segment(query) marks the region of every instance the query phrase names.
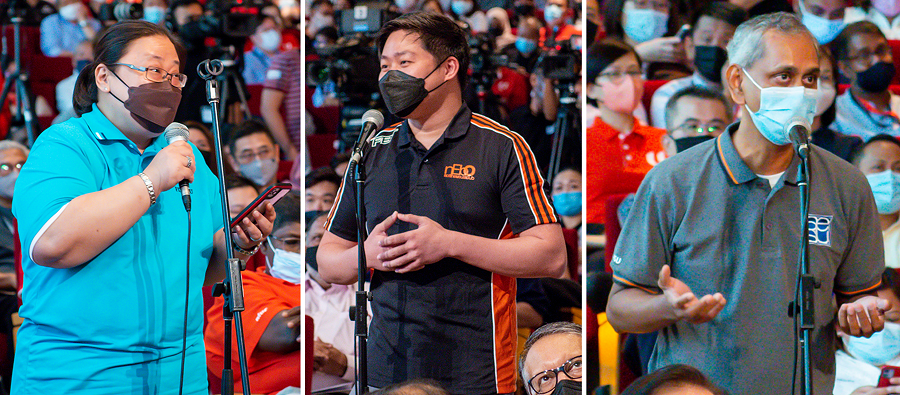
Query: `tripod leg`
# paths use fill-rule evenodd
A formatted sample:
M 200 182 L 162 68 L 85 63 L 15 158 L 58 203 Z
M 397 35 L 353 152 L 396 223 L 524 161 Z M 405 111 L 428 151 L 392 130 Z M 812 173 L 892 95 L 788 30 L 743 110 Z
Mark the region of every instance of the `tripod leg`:
M 251 118 L 252 114 L 249 107 L 247 96 L 247 94 L 244 88 L 245 84 L 242 77 L 236 73 L 232 72 L 231 75 L 235 85 L 235 90 L 238 96 L 241 109 L 243 113 L 243 119 L 246 120 Z
M 17 79 L 17 102 L 19 103 L 21 113 L 24 117 L 29 146 L 33 145 L 36 137 L 38 128 L 37 121 L 37 117 L 35 108 L 36 99 L 33 95 L 29 87 L 27 75 L 24 75 Z

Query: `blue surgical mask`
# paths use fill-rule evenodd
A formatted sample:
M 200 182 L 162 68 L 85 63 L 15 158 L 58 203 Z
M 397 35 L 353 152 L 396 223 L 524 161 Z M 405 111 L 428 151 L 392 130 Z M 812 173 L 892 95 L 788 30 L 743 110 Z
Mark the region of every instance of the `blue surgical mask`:
M 451 8 L 454 13 L 459 16 L 464 16 L 468 14 L 473 8 L 473 3 L 468 1 L 462 0 L 456 0 L 451 3 Z
M 266 185 L 274 177 L 277 172 L 277 164 L 274 158 L 266 160 L 258 159 L 248 164 L 240 164 L 240 173 L 245 177 L 253 182 L 258 186 Z
M 811 125 L 814 118 L 818 96 L 817 90 L 806 88 L 802 86 L 788 87 L 760 87 L 746 71 L 742 69 L 747 77 L 760 91 L 760 100 L 759 111 L 753 112 L 745 103 L 744 108 L 759 131 L 763 136 L 775 145 L 786 145 L 791 144 L 788 132 L 784 127 L 792 120 L 799 117 L 804 119 Z
M 879 214 L 892 214 L 900 211 L 900 174 L 887 169 L 886 171 L 865 175 L 868 181 L 872 190 Z
M 165 18 L 166 9 L 162 7 L 150 6 L 152 7 L 145 7 L 143 10 L 144 15 L 143 16 L 143 20 L 156 24 L 160 24 Z
M 529 56 L 537 47 L 537 43 L 533 40 L 526 39 L 519 36 L 516 40 L 515 45 L 516 49 L 525 56 Z
M 564 12 L 562 8 L 558 5 L 552 4 L 545 7 L 544 13 L 544 18 L 547 23 L 551 24 L 555 23 L 558 19 L 562 17 Z
M 900 324 L 889 322 L 885 322 L 884 329 L 873 334 L 870 338 L 852 336 L 844 339 L 849 354 L 857 358 L 872 365 L 881 366 L 900 355 Z
M 582 212 L 582 191 L 574 191 L 572 192 L 567 192 L 556 194 L 552 196 L 554 206 L 559 214 L 563 216 L 573 216 Z
M 837 20 L 832 20 L 811 14 L 806 10 L 804 2 L 800 0 L 799 5 L 802 17 L 802 22 L 817 40 L 819 44 L 826 44 L 830 42 L 842 31 L 846 24 L 842 18 Z
M 282 41 L 282 37 L 280 32 L 276 30 L 272 29 L 261 33 L 259 36 L 259 40 L 258 44 L 261 49 L 268 52 L 276 52 L 279 48 Z
M 625 34 L 632 40 L 638 43 L 642 43 L 654 39 L 661 37 L 665 34 L 668 29 L 668 14 L 650 9 L 641 9 L 627 8 L 625 12 L 626 21 L 624 27 Z
M 267 239 L 268 246 L 273 250 L 274 254 L 269 270 L 269 274 L 277 278 L 297 284 L 303 283 L 302 269 L 305 264 L 305 255 L 280 249 L 274 248 L 268 237 Z

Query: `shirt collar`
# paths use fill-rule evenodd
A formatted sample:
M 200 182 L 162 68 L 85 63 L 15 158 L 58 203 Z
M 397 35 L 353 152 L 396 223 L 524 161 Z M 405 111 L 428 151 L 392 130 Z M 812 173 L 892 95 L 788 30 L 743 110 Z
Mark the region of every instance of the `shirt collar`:
M 718 156 L 725 172 L 730 181 L 735 185 L 743 184 L 758 178 L 757 174 L 750 169 L 739 155 L 734 145 L 732 138 L 732 134 L 737 131 L 740 122 L 738 121 L 728 126 L 724 132 L 716 139 L 716 148 Z M 799 162 L 799 155 L 793 155 L 791 163 L 786 170 L 783 178 L 787 184 L 796 185 L 796 178 Z
M 111 141 L 123 141 L 127 145 L 136 147 L 134 143 L 121 132 L 98 108 L 96 103 L 94 103 L 90 112 L 86 113 L 81 116 L 92 135 L 100 141 L 108 140 Z M 147 148 L 143 153 L 156 153 L 167 145 L 167 140 L 160 135 Z
M 633 117 L 633 125 L 632 130 L 623 134 L 627 136 L 633 134 L 641 135 L 642 136 L 647 137 L 649 132 L 649 128 L 644 128 L 640 122 L 636 117 Z M 611 140 L 618 137 L 621 133 L 617 130 L 610 126 L 611 127 L 601 128 L 601 135 L 604 139 Z M 597 115 L 597 122 L 603 122 L 601 117 Z
M 464 101 L 459 110 L 441 136 L 432 147 L 438 146 L 446 139 L 454 139 L 462 137 L 466 134 L 469 128 L 472 116 L 472 113 Z M 399 127 L 399 134 L 398 147 L 404 147 L 410 144 L 412 134 L 410 129 L 408 120 L 404 120 Z

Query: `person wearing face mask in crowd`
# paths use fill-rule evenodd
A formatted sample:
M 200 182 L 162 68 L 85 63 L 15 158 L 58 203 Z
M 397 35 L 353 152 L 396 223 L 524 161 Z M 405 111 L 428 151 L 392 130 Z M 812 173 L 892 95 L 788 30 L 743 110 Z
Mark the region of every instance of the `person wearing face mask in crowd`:
M 511 110 L 509 118 L 512 129 L 517 131 L 528 143 L 533 148 L 533 152 L 540 166 L 545 166 L 549 162 L 552 143 L 552 133 L 548 134 L 548 128 L 552 128 L 555 120 L 559 102 L 552 80 L 544 77 L 543 68 L 538 64 L 528 76 L 528 83 L 531 87 L 527 104 Z
M 16 220 L 11 210 L 16 181 L 22 167 L 27 159 L 29 149 L 20 143 L 10 140 L 2 140 L 0 144 L 0 224 L 0 285 L 0 332 L 5 336 L 1 341 L 4 347 L 0 359 L 0 376 L 7 378 L 11 377 L 14 357 L 13 326 L 10 315 L 18 310 L 19 300 L 17 293 L 21 278 L 17 275 L 19 268 L 16 262 L 16 252 L 18 240 L 18 234 L 16 230 Z M 8 391 L 8 384 L 4 384 L 1 389 Z
M 506 55 L 512 67 L 524 73 L 531 74 L 534 69 L 541 52 L 539 46 L 541 23 L 537 18 L 528 16 L 521 19 L 517 29 L 517 34 L 515 37 L 515 42 L 504 47 L 500 47 L 500 53 Z
M 450 17 L 463 24 L 463 27 L 467 27 L 472 33 L 476 33 L 487 32 L 488 26 L 487 18 L 484 12 L 479 9 L 479 5 L 473 0 L 452 0 L 450 4 Z
M 320 241 L 325 231 L 324 226 L 328 211 L 317 211 L 308 214 L 306 241 L 306 248 L 305 313 L 314 320 L 314 344 L 308 346 L 314 347 L 314 371 L 312 379 L 312 391 L 319 393 L 323 391 L 346 393 L 351 388 L 355 375 L 356 355 L 354 351 L 354 324 L 350 317 L 350 309 L 355 303 L 356 283 L 347 285 L 329 283 L 322 278 L 318 271 L 318 264 L 315 258 Z M 372 311 L 368 311 L 370 320 Z
M 799 191 L 796 184 L 799 161 L 784 126 L 797 116 L 811 123 L 815 112 L 819 66 L 817 42 L 795 14 L 780 12 L 756 17 L 739 25 L 729 46 L 726 79 L 733 102 L 743 107 L 745 118 L 729 126 L 718 138 L 697 145 L 686 154 L 668 158 L 646 174 L 619 237 L 611 263 L 614 281 L 606 311 L 610 323 L 618 332 L 641 333 L 659 330 L 649 368 L 650 372 L 673 364 L 691 364 L 729 393 L 737 395 L 758 393 L 787 394 L 799 390 L 799 381 L 793 382 L 795 367 L 790 352 L 796 344 L 793 319 L 786 314 L 787 304 L 794 296 L 801 231 L 796 218 Z M 820 192 L 811 192 L 809 214 L 818 224 L 809 234 L 809 260 L 821 286 L 815 289 L 815 324 L 811 336 L 812 394 L 829 394 L 834 386 L 834 320 L 847 335 L 867 337 L 884 328 L 885 313 L 893 308 L 892 302 L 875 294 L 883 269 L 883 244 L 878 227 L 876 205 L 865 177 L 849 163 L 812 144 L 809 151 L 810 184 Z M 836 305 L 827 302 L 835 295 Z
M 671 157 L 705 141 L 718 137 L 733 120 L 729 104 L 724 96 L 719 92 L 696 86 L 690 86 L 675 93 L 669 100 L 666 106 L 666 127 L 667 133 L 663 138 L 663 143 L 667 156 Z
M 443 9 L 439 0 L 426 0 L 421 3 L 420 11 L 428 12 L 437 15 L 445 15 L 445 11 Z
M 540 29 L 539 47 L 548 48 L 551 42 L 561 42 L 569 40 L 574 35 L 582 35 L 579 28 L 569 23 L 569 19 L 571 18 L 569 6 L 569 0 L 548 0 L 544 9 L 544 19 L 546 23 L 545 27 Z
M 317 31 L 322 28 L 328 26 L 336 26 L 334 16 L 335 12 L 334 7 L 330 0 L 314 0 L 311 4 L 307 14 L 308 18 L 308 22 L 306 24 L 306 35 L 308 39 L 314 37 Z
M 296 192 L 290 192 L 275 204 L 275 219 L 272 230 L 261 246 L 260 251 L 264 253 L 266 264 L 253 270 L 241 271 L 245 304 L 244 316 L 252 318 L 243 321 L 250 389 L 255 393 L 273 394 L 288 389 L 286 393 L 299 394 L 296 390 L 304 384 L 300 361 L 303 357 L 301 350 L 303 318 L 301 300 L 303 281 L 302 269 L 305 262 L 302 246 L 303 234 L 301 211 L 301 199 Z M 209 323 L 204 332 L 208 370 L 220 379 L 224 363 L 224 326 L 214 324 L 221 320 L 223 308 L 223 298 L 216 298 L 213 304 L 206 312 Z M 241 393 L 240 372 L 235 372 L 235 393 Z M 229 366 L 236 366 L 240 363 L 238 353 L 232 352 Z M 233 347 L 236 347 L 236 333 L 232 331 Z
M 892 302 L 893 308 L 885 312 L 885 328 L 868 338 L 849 336 L 838 329 L 838 348 L 836 352 L 835 383 L 833 395 L 890 395 L 900 393 L 900 377 L 890 377 L 888 387 L 877 387 L 883 366 L 900 366 L 900 275 L 895 269 L 886 268 L 882 275 L 882 285 L 876 290 L 879 296 Z
M 587 173 L 587 199 L 586 222 L 590 224 L 605 224 L 604 206 L 607 198 L 612 195 L 635 192 L 647 172 L 666 157 L 661 142 L 666 130 L 644 125 L 633 115 L 641 100 L 644 80 L 641 76 L 641 61 L 632 47 L 618 40 L 607 38 L 592 45 L 587 54 L 589 61 L 586 77 L 590 82 L 588 96 L 597 100 L 599 114 L 587 130 L 587 146 L 586 167 L 591 170 Z
M 835 119 L 837 110 L 835 103 L 837 80 L 837 63 L 828 47 L 820 46 L 820 72 L 818 86 L 818 93 L 815 117 L 811 125 L 811 142 L 850 162 L 854 150 L 863 143 L 861 138 L 834 131 L 831 126 Z
M 900 2 L 893 0 L 868 0 L 870 1 L 858 2 L 856 6 L 847 8 L 845 12 L 845 23 L 852 23 L 865 20 L 871 22 L 877 26 L 887 39 L 894 40 L 900 39 L 900 8 Z
M 691 76 L 678 79 L 668 82 L 655 91 L 652 97 L 650 108 L 651 119 L 653 126 L 663 128 L 667 126 L 666 111 L 666 105 L 675 93 L 689 86 L 698 86 L 717 91 L 723 91 L 722 78 L 722 70 L 727 59 L 725 48 L 733 35 L 736 28 L 748 18 L 744 10 L 728 2 L 716 1 L 707 4 L 701 8 L 692 22 L 692 29 L 690 34 L 685 36 L 684 43 L 687 60 L 694 64 L 695 71 Z
M 603 21 L 607 37 L 611 37 L 621 40 L 635 48 L 636 52 L 645 64 L 644 68 L 645 76 L 649 79 L 674 79 L 689 75 L 692 71 L 687 65 L 687 58 L 681 38 L 673 37 L 686 21 L 681 18 L 688 13 L 681 9 L 683 3 L 667 0 L 608 0 L 603 3 Z
M 495 38 L 495 48 L 501 49 L 516 42 L 516 35 L 512 35 L 512 30 L 507 12 L 502 8 L 496 7 L 488 10 L 486 14 L 488 22 L 488 33 Z
M 571 166 L 564 166 L 556 175 L 553 180 L 552 187 L 552 195 L 554 206 L 561 217 L 561 222 L 566 229 L 579 229 L 581 225 L 582 199 L 582 173 L 577 167 Z
M 900 135 L 900 97 L 890 92 L 888 88 L 896 72 L 891 48 L 881 30 L 873 23 L 866 21 L 851 23 L 832 42 L 832 50 L 837 59 L 839 70 L 850 82 L 850 87 L 836 99 L 837 112 L 835 122 L 831 125 L 834 130 L 845 134 L 858 136 L 865 140 L 877 134 L 888 134 L 896 137 Z
M 22 6 L 24 2 L 24 10 L 20 7 L 19 11 L 25 11 L 22 15 L 22 26 L 39 26 L 44 18 L 45 18 L 58 12 L 53 1 L 39 0 L 26 0 L 18 4 Z M 0 24 L 6 25 L 11 24 L 11 15 L 9 7 L 17 2 L 5 1 L 0 6 Z
M 885 266 L 892 268 L 900 268 L 900 212 L 900 143 L 892 136 L 881 134 L 873 137 L 853 152 L 853 164 L 867 177 L 874 196 L 885 247 Z
M 848 0 L 795 0 L 794 5 L 794 10 L 797 15 L 800 16 L 803 23 L 810 31 L 820 44 L 824 45 L 830 43 L 843 29 L 846 25 L 845 18 L 845 11 L 848 5 Z
M 282 37 L 281 28 L 277 25 L 276 20 L 270 17 L 264 17 L 261 23 L 257 28 L 255 33 L 250 38 L 254 45 L 253 49 L 244 53 L 244 68 L 242 73 L 245 83 L 249 85 L 257 85 L 262 84 L 265 80 L 265 74 L 271 62 L 271 57 L 279 53 L 279 49 L 282 42 Z
M 208 394 L 204 355 L 201 287 L 225 277 L 225 237 L 233 238 L 234 257 L 245 261 L 268 236 L 276 215 L 270 203 L 225 233 L 217 179 L 200 158 L 199 150 L 183 140 L 170 143 L 161 133 L 172 122 L 187 78 L 180 67 L 183 62 L 181 42 L 163 27 L 144 21 L 121 21 L 109 28 L 95 44 L 95 59 L 78 74 L 73 102 L 78 117 L 48 128 L 38 137 L 16 182 L 12 211 L 18 221 L 24 275 L 20 316 L 25 320 L 19 330 L 11 392 L 116 394 L 150 392 L 172 394 L 180 391 L 174 384 L 184 366 L 184 394 Z M 185 244 L 187 237 L 185 206 L 177 185 L 182 179 L 190 183 L 192 206 L 190 247 Z M 183 288 L 189 283 L 188 293 L 170 291 Z M 140 380 L 122 380 L 126 377 L 144 377 Z
M 168 7 L 168 0 L 143 0 L 143 15 L 142 19 L 159 25 L 164 27 L 166 14 Z
M 582 372 L 584 368 L 581 348 L 582 340 L 582 329 L 580 325 L 569 322 L 554 322 L 545 325 L 534 331 L 526 341 L 519 362 L 519 371 L 524 383 L 526 394 L 531 395 L 543 394 L 558 395 L 571 395 L 582 394 Z
M 376 133 L 363 164 L 368 175 L 365 208 L 369 235 L 365 242 L 366 264 L 372 271 L 373 317 L 369 331 L 368 374 L 370 386 L 379 388 L 413 378 L 432 378 L 459 394 L 508 394 L 515 391 L 515 277 L 561 277 L 566 269 L 565 245 L 558 218 L 549 198 L 549 184 L 543 179 L 530 149 L 522 137 L 483 115 L 472 113 L 463 100 L 469 64 L 469 51 L 465 31 L 450 18 L 419 12 L 407 14 L 385 23 L 375 40 L 381 64 L 379 87 L 389 112 L 405 120 Z M 330 215 L 317 255 L 320 276 L 329 283 L 350 284 L 357 281 L 357 227 L 351 177 L 346 177 Z M 510 239 L 502 238 L 504 228 L 520 236 Z
M 73 74 L 59 82 L 55 87 L 57 109 L 59 114 L 53 121 L 54 124 L 65 121 L 75 115 L 72 100 L 76 80 L 82 69 L 93 60 L 93 46 L 91 41 L 83 41 L 78 45 L 72 58 Z
M 50 57 L 66 56 L 71 58 L 80 42 L 93 40 L 102 27 L 99 21 L 93 17 L 90 10 L 79 0 L 57 0 L 58 13 L 48 16 L 41 21 L 40 30 L 41 35 L 40 46 L 44 55 Z
M 415 11 L 421 8 L 420 0 L 394 0 L 394 4 L 398 13 L 403 14 Z
M 280 151 L 271 134 L 264 124 L 259 121 L 251 119 L 235 126 L 231 132 L 231 137 L 228 143 L 230 154 L 228 158 L 235 172 L 252 181 L 259 190 L 263 190 L 281 179 L 278 173 L 280 161 Z

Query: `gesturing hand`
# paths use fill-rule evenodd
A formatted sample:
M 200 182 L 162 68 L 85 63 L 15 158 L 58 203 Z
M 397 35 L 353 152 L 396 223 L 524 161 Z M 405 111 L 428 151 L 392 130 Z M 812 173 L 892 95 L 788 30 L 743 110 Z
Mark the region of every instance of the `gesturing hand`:
M 388 236 L 386 232 L 396 221 L 398 217 L 398 213 L 394 212 L 373 228 L 365 241 L 364 245 L 368 267 L 384 271 L 391 270 L 384 267 L 380 259 L 380 254 L 388 250 L 381 246 L 381 241 Z
M 144 171 L 145 174 L 149 177 L 155 188 L 158 196 L 160 192 L 169 190 L 182 180 L 193 181 L 196 168 L 193 150 L 190 144 L 183 141 L 176 141 L 160 150 Z
M 859 336 L 868 337 L 884 328 L 884 312 L 892 308 L 891 302 L 886 299 L 882 299 L 875 296 L 868 295 L 860 298 L 855 301 L 842 304 L 839 309 L 838 314 L 838 323 L 842 331 L 853 336 Z
M 334 347 L 333 345 L 322 341 L 316 337 L 314 344 L 314 370 L 335 376 L 343 376 L 348 366 L 347 356 Z
M 677 320 L 686 320 L 691 323 L 698 324 L 704 323 L 709 321 L 716 317 L 719 312 L 724 308 L 726 301 L 724 297 L 720 292 L 713 295 L 706 295 L 699 299 L 695 296 L 689 287 L 681 281 L 671 276 L 671 270 L 668 265 L 664 265 L 659 273 L 658 286 L 663 292 L 671 310 L 673 318 Z
M 388 249 L 377 256 L 385 268 L 400 273 L 405 273 L 421 269 L 426 265 L 433 263 L 447 256 L 447 250 L 446 246 L 448 231 L 439 224 L 427 217 L 408 214 L 397 214 L 397 219 L 416 225 L 416 229 L 386 237 L 381 240 L 380 246 Z

